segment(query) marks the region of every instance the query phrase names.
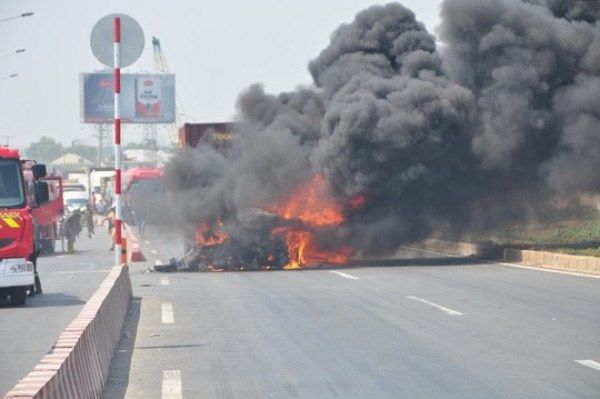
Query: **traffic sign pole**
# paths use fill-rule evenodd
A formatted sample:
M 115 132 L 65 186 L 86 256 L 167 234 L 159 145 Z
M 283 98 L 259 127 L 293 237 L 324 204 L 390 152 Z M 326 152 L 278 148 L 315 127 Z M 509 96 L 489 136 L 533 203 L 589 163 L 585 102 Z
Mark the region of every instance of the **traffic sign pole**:
M 121 263 L 122 233 L 122 218 L 121 195 L 121 109 L 120 105 L 121 77 L 120 68 L 121 56 L 120 52 L 121 40 L 121 21 L 120 17 L 115 17 L 113 21 L 113 36 L 114 58 L 114 144 L 115 166 L 115 232 L 114 236 L 115 244 L 115 263 L 118 267 Z

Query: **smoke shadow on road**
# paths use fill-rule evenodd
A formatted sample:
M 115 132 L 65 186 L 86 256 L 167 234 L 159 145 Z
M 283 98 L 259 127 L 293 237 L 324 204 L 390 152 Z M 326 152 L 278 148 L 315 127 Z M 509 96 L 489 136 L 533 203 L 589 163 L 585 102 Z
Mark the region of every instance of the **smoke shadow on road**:
M 399 258 L 377 259 L 359 259 L 353 260 L 347 263 L 346 267 L 403 267 L 426 266 L 452 266 L 473 265 L 483 263 L 480 259 L 469 257 L 431 257 L 427 258 Z

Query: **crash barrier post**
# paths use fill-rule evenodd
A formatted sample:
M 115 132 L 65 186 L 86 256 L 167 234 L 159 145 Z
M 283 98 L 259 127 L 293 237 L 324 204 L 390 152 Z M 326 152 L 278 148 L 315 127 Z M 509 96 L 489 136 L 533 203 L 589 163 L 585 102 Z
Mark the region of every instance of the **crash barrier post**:
M 123 225 L 125 233 L 128 239 L 130 248 L 131 257 L 130 262 L 142 262 L 147 261 L 141 250 L 140 244 L 139 243 L 139 239 L 129 224 L 124 223 Z
M 128 264 L 127 249 L 127 239 L 126 237 L 122 237 L 121 242 L 122 242 L 121 251 L 121 256 L 120 260 L 122 265 L 126 265 Z
M 101 284 L 99 288 L 87 302 L 77 317 L 67 326 L 49 352 L 27 376 L 18 382 L 14 388 L 4 396 L 4 399 L 79 399 L 84 398 L 95 399 L 100 398 L 107 379 L 111 359 L 120 339 L 121 331 L 128 309 L 132 293 L 128 266 L 115 266 Z

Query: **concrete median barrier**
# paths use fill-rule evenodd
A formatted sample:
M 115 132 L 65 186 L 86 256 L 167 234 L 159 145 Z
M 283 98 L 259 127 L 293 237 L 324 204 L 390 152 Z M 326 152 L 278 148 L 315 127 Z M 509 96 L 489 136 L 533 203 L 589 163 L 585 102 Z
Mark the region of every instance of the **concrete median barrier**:
M 113 268 L 98 289 L 85 305 L 79 314 L 67 327 L 50 350 L 26 377 L 19 381 L 13 389 L 5 395 L 4 399 L 10 398 L 49 399 L 92 399 L 100 397 L 106 381 L 111 360 L 116 347 L 120 339 L 121 329 L 127 314 L 132 293 L 128 267 L 117 266 Z
M 538 268 L 573 272 L 600 275 L 600 258 L 594 257 L 572 255 L 553 252 L 529 250 L 524 250 L 487 245 L 463 242 L 459 242 L 431 239 L 420 242 L 419 246 L 425 249 L 460 256 L 470 256 L 490 260 L 517 263 L 524 265 Z

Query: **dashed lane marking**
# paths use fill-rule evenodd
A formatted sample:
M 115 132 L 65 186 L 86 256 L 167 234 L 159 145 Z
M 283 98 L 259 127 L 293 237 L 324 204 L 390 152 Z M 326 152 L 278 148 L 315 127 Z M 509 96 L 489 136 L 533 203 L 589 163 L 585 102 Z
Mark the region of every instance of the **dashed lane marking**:
M 147 240 L 145 240 L 145 244 L 148 245 L 150 245 L 150 242 Z
M 162 286 L 165 286 L 170 285 L 170 280 L 166 277 L 162 277 L 160 281 Z
M 173 324 L 174 322 L 174 318 L 173 307 L 171 303 L 162 303 L 161 308 L 161 315 L 162 323 L 165 324 Z
M 587 367 L 600 371 L 600 363 L 593 360 L 592 360 L 586 359 L 588 360 L 575 360 L 575 362 Z
M 418 301 L 427 304 L 444 312 L 452 316 L 464 316 L 464 314 L 455 310 L 450 309 L 435 303 L 416 297 L 412 296 L 407 296 L 406 299 L 410 299 Z
M 182 393 L 181 370 L 162 370 L 162 399 L 182 399 Z
M 156 255 L 157 253 L 157 251 L 153 249 L 149 252 L 151 252 L 151 254 Z
M 332 271 L 334 270 L 330 271 L 330 272 L 338 275 L 345 278 L 355 280 L 359 280 L 360 278 L 353 276 L 349 274 L 338 271 Z

